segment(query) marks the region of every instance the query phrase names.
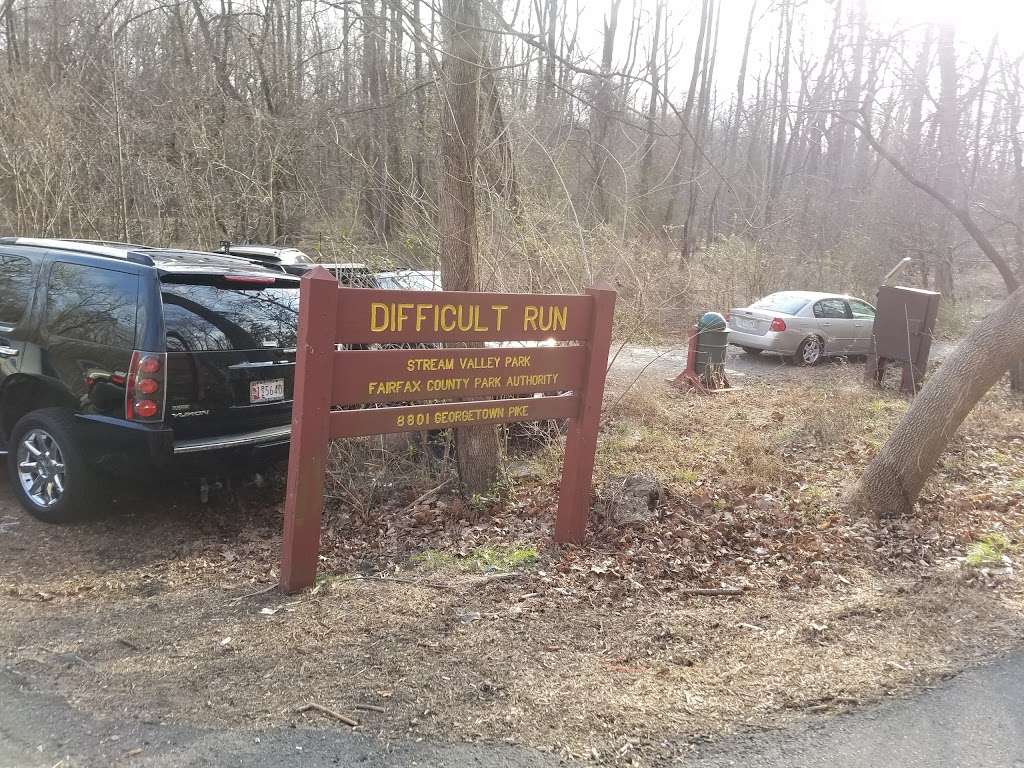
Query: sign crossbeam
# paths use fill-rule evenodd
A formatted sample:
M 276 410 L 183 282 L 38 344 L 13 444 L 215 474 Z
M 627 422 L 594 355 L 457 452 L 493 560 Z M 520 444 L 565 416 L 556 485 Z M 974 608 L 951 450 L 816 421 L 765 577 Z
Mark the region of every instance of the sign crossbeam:
M 580 543 L 584 538 L 592 494 L 591 483 L 616 292 L 592 289 L 583 295 L 552 295 L 378 290 L 342 287 L 330 273 L 318 267 L 302 276 L 291 445 L 285 506 L 280 585 L 288 593 L 313 585 L 318 557 L 327 443 L 333 438 L 551 419 L 569 420 L 555 529 L 556 541 Z M 383 349 L 338 349 L 344 345 L 386 345 Z
M 456 427 L 577 417 L 579 409 L 579 398 L 574 395 L 484 400 L 463 402 L 336 411 L 331 413 L 331 435 L 337 438 L 421 430 L 432 430 Z
M 437 400 L 496 395 L 515 395 L 565 392 L 577 389 L 582 383 L 587 350 L 581 346 L 559 347 L 508 346 L 482 349 L 407 349 L 338 351 L 335 355 L 333 369 L 332 405 L 352 405 L 368 403 L 398 403 L 423 400 Z
M 338 343 L 440 343 L 507 340 L 522 341 L 570 341 L 589 339 L 593 299 L 585 295 L 548 295 L 469 292 L 370 290 L 359 288 L 339 288 L 340 297 L 336 325 Z

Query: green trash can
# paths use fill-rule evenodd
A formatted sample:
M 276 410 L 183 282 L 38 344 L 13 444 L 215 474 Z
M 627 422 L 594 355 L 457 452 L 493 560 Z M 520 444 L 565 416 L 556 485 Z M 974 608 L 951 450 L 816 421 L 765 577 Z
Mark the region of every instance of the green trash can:
M 697 324 L 697 339 L 695 369 L 697 374 L 706 385 L 715 387 L 725 380 L 725 364 L 730 330 L 723 315 L 716 312 L 707 312 L 700 317 Z

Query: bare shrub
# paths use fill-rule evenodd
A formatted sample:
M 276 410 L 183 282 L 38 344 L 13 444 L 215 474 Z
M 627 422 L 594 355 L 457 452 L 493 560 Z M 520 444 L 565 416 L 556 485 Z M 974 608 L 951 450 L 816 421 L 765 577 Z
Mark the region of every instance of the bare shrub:
M 436 486 L 453 471 L 446 450 L 442 450 L 439 458 L 434 447 L 426 443 L 427 438 L 423 433 L 395 434 L 332 441 L 329 451 L 326 490 L 326 496 L 363 524 L 371 522 L 373 510 L 394 501 L 396 497 L 411 495 L 420 490 Z

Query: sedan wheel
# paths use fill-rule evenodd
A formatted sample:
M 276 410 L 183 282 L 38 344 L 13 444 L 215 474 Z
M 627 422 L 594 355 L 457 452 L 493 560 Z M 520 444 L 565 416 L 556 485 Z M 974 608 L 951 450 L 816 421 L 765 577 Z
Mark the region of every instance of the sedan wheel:
M 824 349 L 822 340 L 816 336 L 811 336 L 804 340 L 801 344 L 798 350 L 797 355 L 798 362 L 803 365 L 812 366 L 817 364 L 823 356 Z

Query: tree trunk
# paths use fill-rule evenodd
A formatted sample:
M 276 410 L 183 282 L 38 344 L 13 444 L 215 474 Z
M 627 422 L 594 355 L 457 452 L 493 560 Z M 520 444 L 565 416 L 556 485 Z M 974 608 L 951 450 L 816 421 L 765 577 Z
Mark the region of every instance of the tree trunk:
M 655 9 L 655 19 L 648 65 L 651 82 L 650 94 L 646 114 L 645 137 L 643 146 L 639 187 L 640 208 L 644 222 L 650 224 L 652 215 L 653 191 L 652 172 L 654 160 L 656 137 L 658 100 L 660 87 L 659 80 L 659 42 L 662 18 L 664 11 L 664 0 L 659 0 Z
M 734 114 L 727 135 L 725 150 L 725 167 L 730 173 L 733 169 L 733 155 L 744 117 L 744 97 L 750 49 L 755 22 L 755 16 L 758 0 L 752 0 L 747 23 L 735 94 L 735 105 Z
M 447 290 L 478 290 L 478 242 L 474 177 L 476 162 L 482 60 L 483 56 L 480 10 L 480 0 L 444 0 L 444 26 L 446 49 L 442 67 L 443 101 L 440 111 L 441 145 L 441 167 L 439 197 L 440 231 L 440 259 L 443 286 Z M 497 477 L 499 450 L 496 429 L 492 426 L 456 429 L 457 462 L 461 480 L 467 493 L 482 493 L 492 486 Z
M 909 515 L 938 458 L 962 422 L 978 401 L 1009 369 L 1024 360 L 1024 288 L 1017 290 L 994 312 L 978 324 L 928 380 L 893 433 L 861 477 L 849 499 L 852 509 L 883 518 Z
M 702 0 L 700 24 L 693 60 L 693 67 L 682 115 L 680 119 L 680 129 L 678 145 L 670 176 L 669 197 L 662 218 L 663 229 L 667 232 L 672 223 L 676 202 L 681 193 L 683 182 L 682 174 L 685 167 L 685 150 L 691 139 L 690 123 L 701 69 L 708 16 L 712 0 Z M 694 144 L 693 151 L 697 152 L 699 148 Z
M 937 113 L 939 152 L 939 165 L 935 187 L 947 198 L 966 208 L 964 191 L 960 170 L 960 120 L 958 96 L 958 77 L 955 53 L 954 27 L 945 23 L 940 29 L 937 51 L 940 71 L 940 93 Z M 938 223 L 939 248 L 933 255 L 936 275 L 948 280 L 949 285 L 944 285 L 940 282 L 937 286 L 951 301 L 955 298 L 952 294 L 953 258 L 951 223 L 948 217 L 942 216 Z
M 594 105 L 591 111 L 591 121 L 593 138 L 591 144 L 591 162 L 593 166 L 592 192 L 596 197 L 596 214 L 599 221 L 608 222 L 610 215 L 606 175 L 605 170 L 610 157 L 608 146 L 608 136 L 613 106 L 613 82 L 611 76 L 619 9 L 622 0 L 611 0 L 609 12 L 604 21 L 604 39 L 600 77 L 597 78 Z
M 915 67 L 912 82 L 908 85 L 906 98 L 909 102 L 909 114 L 906 132 L 906 158 L 909 166 L 914 170 L 921 147 L 923 120 L 922 116 L 924 99 L 928 86 L 928 78 L 931 62 L 932 27 L 928 25 L 925 29 L 925 37 Z
M 703 143 L 710 116 L 710 87 L 713 77 L 713 52 L 717 50 L 718 34 L 718 27 L 720 20 L 720 6 L 716 9 L 714 0 L 710 0 L 710 11 L 707 24 L 707 43 L 704 47 L 704 57 L 701 69 L 701 82 L 698 97 L 697 117 L 693 129 L 694 151 L 692 155 L 689 182 L 687 186 L 687 206 L 682 231 L 680 249 L 681 265 L 685 263 L 694 252 L 696 240 L 696 224 L 695 219 L 701 187 L 696 181 L 700 176 L 703 162 L 703 154 L 699 151 Z M 715 31 L 712 38 L 712 27 Z
M 1016 218 L 1014 230 L 1014 243 L 1016 270 L 1018 274 L 1024 275 L 1024 148 L 1018 130 L 1021 117 L 1021 85 L 1016 66 L 1011 72 L 1012 78 L 1006 84 L 1008 119 L 1007 131 L 1010 138 L 1013 173 L 1013 189 L 1016 200 Z M 1011 368 L 1011 390 L 1015 392 L 1024 392 L 1024 360 Z
M 422 0 L 413 0 L 413 32 L 412 36 L 414 45 L 414 76 L 416 88 L 415 94 L 416 130 L 415 152 L 413 158 L 413 193 L 418 200 L 425 195 L 425 168 L 424 157 L 427 151 L 426 124 L 426 102 L 423 88 L 419 87 L 423 80 L 423 46 L 423 29 L 420 16 L 420 7 Z

